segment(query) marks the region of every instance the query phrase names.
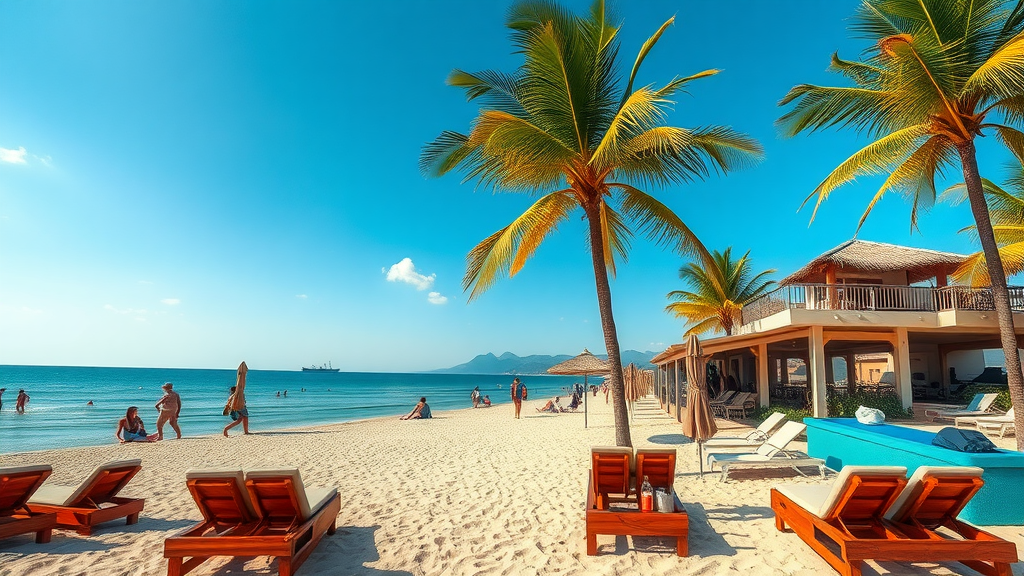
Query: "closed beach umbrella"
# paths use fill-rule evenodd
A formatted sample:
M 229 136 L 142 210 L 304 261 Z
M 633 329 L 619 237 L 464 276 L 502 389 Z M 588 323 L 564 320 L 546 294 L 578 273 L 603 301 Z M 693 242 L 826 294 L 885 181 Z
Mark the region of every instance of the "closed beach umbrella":
M 231 409 L 240 410 L 245 406 L 244 390 L 246 382 L 246 377 L 248 369 L 246 364 L 244 361 L 238 366 L 237 373 L 235 399 L 234 405 Z
M 585 387 L 584 396 L 585 429 L 588 425 L 587 398 L 589 392 L 587 384 L 587 377 L 590 375 L 604 375 L 609 373 L 610 369 L 607 361 L 599 359 L 586 349 L 582 353 L 575 357 L 553 366 L 546 371 L 550 374 L 563 375 L 583 375 Z
M 687 376 L 687 400 L 683 428 L 683 434 L 698 443 L 698 456 L 700 460 L 700 474 L 703 475 L 702 443 L 713 437 L 717 430 L 717 425 L 711 409 L 706 387 L 706 359 L 696 335 L 691 335 L 687 342 L 685 364 Z

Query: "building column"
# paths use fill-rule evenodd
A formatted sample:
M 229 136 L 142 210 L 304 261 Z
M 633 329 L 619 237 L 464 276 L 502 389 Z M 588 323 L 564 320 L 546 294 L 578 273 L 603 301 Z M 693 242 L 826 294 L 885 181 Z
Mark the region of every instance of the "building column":
M 789 357 L 785 356 L 780 359 L 780 384 L 788 385 L 790 383 L 789 380 L 788 363 Z
M 856 354 L 850 353 L 845 356 L 845 358 L 847 369 L 847 389 L 848 393 L 855 393 L 858 376 L 856 368 Z
M 834 367 L 834 363 L 832 355 L 825 355 L 825 374 L 826 382 L 829 383 L 835 384 Z
M 894 366 L 896 374 L 897 392 L 901 399 L 904 408 L 911 408 L 913 403 L 912 375 L 910 367 L 908 329 L 900 327 L 895 329 L 896 339 L 894 352 L 896 356 Z
M 769 406 L 769 396 L 770 392 L 769 381 L 769 363 L 768 352 L 766 343 L 762 343 L 758 345 L 757 364 L 758 368 L 757 373 L 757 389 L 759 397 L 760 406 L 765 407 Z
M 826 397 L 827 391 L 825 373 L 825 358 L 823 330 L 823 326 L 811 326 L 809 333 L 809 358 L 807 364 L 808 375 L 812 391 L 812 413 L 815 418 L 827 418 L 827 401 Z

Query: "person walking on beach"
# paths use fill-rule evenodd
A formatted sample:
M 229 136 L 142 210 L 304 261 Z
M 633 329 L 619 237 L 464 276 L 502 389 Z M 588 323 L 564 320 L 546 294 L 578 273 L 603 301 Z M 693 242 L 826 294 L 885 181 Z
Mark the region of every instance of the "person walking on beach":
M 29 395 L 25 393 L 24 389 L 20 389 L 18 395 L 16 399 L 16 413 L 24 414 L 26 405 L 30 399 Z
M 228 437 L 228 430 L 242 423 L 244 434 L 248 435 L 250 433 L 248 427 L 248 419 L 249 415 L 246 406 L 244 391 L 246 382 L 246 377 L 248 370 L 246 363 L 243 361 L 239 366 L 237 372 L 236 385 L 230 388 L 231 393 L 225 407 L 225 415 L 229 415 L 234 420 L 223 429 L 224 437 Z
M 478 386 L 473 389 L 471 393 L 471 400 L 473 408 L 477 408 L 479 406 L 481 399 L 479 388 Z
M 159 415 L 157 420 L 158 440 L 163 440 L 163 426 L 168 423 L 175 432 L 178 439 L 182 436 L 178 423 L 181 407 L 181 402 L 180 395 L 173 391 L 173 383 L 167 382 L 161 386 L 165 393 L 155 406 L 159 411 Z
M 511 398 L 514 405 L 514 418 L 519 419 L 522 405 L 522 401 L 527 399 L 527 389 L 526 385 L 522 383 L 518 377 L 516 377 L 510 386 Z

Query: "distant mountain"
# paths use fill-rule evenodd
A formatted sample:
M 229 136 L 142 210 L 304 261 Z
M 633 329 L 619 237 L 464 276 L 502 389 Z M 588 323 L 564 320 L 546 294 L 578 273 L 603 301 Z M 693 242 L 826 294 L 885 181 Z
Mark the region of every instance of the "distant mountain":
M 456 366 L 430 371 L 434 373 L 465 374 L 544 374 L 548 368 L 573 357 L 569 355 L 533 355 L 521 357 L 508 351 L 497 357 L 492 353 L 478 355 L 468 362 Z M 650 360 L 655 356 L 656 352 L 643 352 L 632 350 L 625 350 L 620 353 L 623 364 L 635 363 L 642 368 L 651 369 Z M 605 359 L 607 355 L 599 355 L 599 357 Z

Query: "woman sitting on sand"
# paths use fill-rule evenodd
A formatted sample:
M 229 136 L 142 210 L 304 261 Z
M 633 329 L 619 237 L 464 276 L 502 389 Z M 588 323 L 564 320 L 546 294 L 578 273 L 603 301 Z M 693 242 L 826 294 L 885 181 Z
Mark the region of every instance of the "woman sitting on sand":
M 432 417 L 429 407 L 426 402 L 426 398 L 422 396 L 419 402 L 409 414 L 400 417 L 401 420 L 418 419 L 428 419 Z
M 127 409 L 126 416 L 119 421 L 118 428 L 115 435 L 121 443 L 132 442 L 152 442 L 157 440 L 157 434 L 147 435 L 142 419 L 138 415 L 138 411 L 137 407 L 133 406 Z
M 490 407 L 491 405 L 491 400 L 489 399 L 489 395 L 485 395 L 482 401 L 482 405 L 485 407 Z
M 537 408 L 537 411 L 542 412 L 547 412 L 558 413 L 564 410 L 559 404 L 560 400 L 560 397 L 555 397 L 550 400 L 541 408 Z

